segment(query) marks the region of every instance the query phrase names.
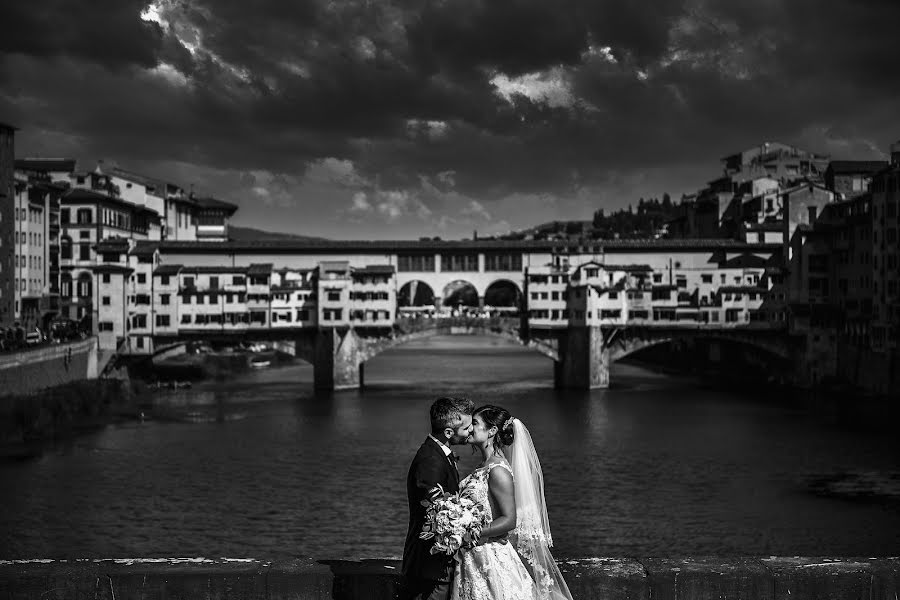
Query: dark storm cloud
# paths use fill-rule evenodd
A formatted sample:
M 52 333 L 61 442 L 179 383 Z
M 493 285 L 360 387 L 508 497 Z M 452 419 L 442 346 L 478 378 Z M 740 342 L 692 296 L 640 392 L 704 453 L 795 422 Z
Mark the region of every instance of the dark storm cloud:
M 351 160 L 362 178 L 395 189 L 416 187 L 424 177 L 452 171 L 457 191 L 485 201 L 516 192 L 565 194 L 645 169 L 706 164 L 715 178 L 718 157 L 765 140 L 803 140 L 810 128 L 885 143 L 900 133 L 894 112 L 900 88 L 893 63 L 900 52 L 900 4 L 894 0 L 819 3 L 813 0 L 663 0 L 647 3 L 618 0 L 564 0 L 324 1 L 165 0 L 158 4 L 162 25 L 140 20 L 145 3 L 112 1 L 76 7 L 60 0 L 12 4 L 5 12 L 11 35 L 2 39 L 0 114 L 22 126 L 76 137 L 91 156 L 116 156 L 122 161 L 174 160 L 223 169 L 302 173 L 306 166 L 326 157 Z M 498 74 L 511 78 L 540 72 L 539 83 L 571 97 L 561 100 L 509 91 L 502 97 L 492 82 Z
M 87 3 L 70 0 L 31 0 L 6 2 L 3 9 L 3 33 L 0 37 L 0 51 L 7 53 L 20 53 L 40 57 L 58 57 L 80 58 L 112 67 L 136 66 L 155 67 L 163 36 L 161 29 L 155 24 L 142 21 L 139 14 L 147 3 L 141 0 L 98 0 Z

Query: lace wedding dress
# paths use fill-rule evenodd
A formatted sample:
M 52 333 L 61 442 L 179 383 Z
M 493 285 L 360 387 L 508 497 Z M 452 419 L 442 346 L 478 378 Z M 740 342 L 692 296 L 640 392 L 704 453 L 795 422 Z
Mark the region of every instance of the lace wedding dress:
M 452 600 L 539 600 L 540 598 L 533 579 L 524 565 L 512 543 L 505 541 L 486 543 L 468 550 L 460 550 L 459 563 L 455 571 Z M 475 470 L 460 483 L 460 494 L 483 506 L 490 522 L 493 518 L 489 497 L 488 481 L 490 472 L 493 468 L 504 468 L 512 474 L 512 469 L 505 463 L 495 463 Z

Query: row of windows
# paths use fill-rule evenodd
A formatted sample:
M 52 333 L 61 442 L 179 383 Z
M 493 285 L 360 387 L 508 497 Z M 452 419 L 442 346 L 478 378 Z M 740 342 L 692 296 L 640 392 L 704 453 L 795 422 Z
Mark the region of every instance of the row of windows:
M 92 224 L 93 218 L 93 211 L 89 208 L 84 208 L 76 210 L 76 223 L 78 224 L 85 225 Z M 60 213 L 60 220 L 61 224 L 66 225 L 70 224 L 71 220 L 71 209 L 67 208 L 63 208 Z
M 227 324 L 231 325 L 244 324 L 266 324 L 267 320 L 267 313 L 260 311 L 252 311 L 248 312 L 232 312 L 208 314 L 196 314 L 198 315 L 185 314 L 181 316 L 181 325 L 197 324 L 201 325 L 210 324 Z M 164 316 L 168 317 L 168 315 L 158 315 L 157 318 Z
M 43 264 L 42 256 L 34 256 L 30 255 L 28 256 L 15 254 L 13 265 L 22 268 L 30 268 L 41 269 Z
M 15 285 L 19 290 L 21 292 L 25 292 L 29 289 L 37 291 L 43 286 L 42 280 L 38 279 L 31 279 L 21 278 L 23 279 L 15 278 L 16 283 Z
M 521 253 L 484 253 L 484 271 L 521 271 L 523 263 Z M 434 254 L 398 255 L 397 270 L 401 272 L 436 272 L 436 262 Z M 447 272 L 455 272 L 468 271 L 477 272 L 479 268 L 478 253 L 469 254 L 441 254 L 441 270 Z
M 16 207 L 15 210 L 14 220 L 26 221 L 26 216 L 28 221 L 37 224 L 41 224 L 43 221 L 43 211 L 29 210 L 25 208 L 21 208 Z
M 60 258 L 63 260 L 73 260 L 73 245 L 64 239 L 60 251 Z M 86 243 L 81 243 L 79 246 L 79 260 L 84 261 L 88 261 L 92 260 L 92 253 L 90 244 Z
M 43 243 L 43 237 L 41 233 L 29 232 L 22 232 L 16 231 L 14 234 L 14 243 L 20 245 L 26 244 L 26 242 L 31 245 L 36 245 L 41 246 Z
M 120 229 L 129 230 L 131 227 L 131 219 L 130 215 L 121 212 L 106 208 L 101 210 L 101 216 L 102 224 L 108 226 L 116 227 Z
M 362 301 L 385 300 L 389 300 L 389 296 L 388 292 L 350 292 L 349 299 L 352 301 Z
M 550 275 L 539 275 L 531 274 L 528 279 L 530 283 L 544 284 L 549 283 L 557 284 L 560 283 L 566 283 L 570 280 L 568 274 Z
M 720 313 L 715 311 L 696 313 L 678 313 L 673 309 L 654 309 L 652 313 L 652 319 L 656 321 L 685 321 L 708 322 L 720 322 Z M 575 310 L 533 310 L 529 311 L 529 318 L 534 319 L 564 320 L 573 319 L 580 320 L 593 318 L 593 311 Z M 736 309 L 726 309 L 724 322 L 748 321 L 757 319 L 760 315 L 759 311 Z M 598 319 L 620 319 L 623 311 L 615 309 L 605 309 L 598 311 Z M 644 310 L 633 310 L 628 313 L 628 319 L 649 319 L 652 311 Z

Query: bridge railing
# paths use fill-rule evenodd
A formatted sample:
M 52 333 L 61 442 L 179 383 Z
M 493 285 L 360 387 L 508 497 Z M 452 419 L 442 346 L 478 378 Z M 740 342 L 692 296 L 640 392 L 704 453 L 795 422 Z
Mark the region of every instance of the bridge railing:
M 494 316 L 494 317 L 454 316 L 450 317 L 431 318 L 425 317 L 403 317 L 396 320 L 394 327 L 396 334 L 401 335 L 433 329 L 450 328 L 483 328 L 499 333 L 517 333 L 520 326 L 520 318 Z

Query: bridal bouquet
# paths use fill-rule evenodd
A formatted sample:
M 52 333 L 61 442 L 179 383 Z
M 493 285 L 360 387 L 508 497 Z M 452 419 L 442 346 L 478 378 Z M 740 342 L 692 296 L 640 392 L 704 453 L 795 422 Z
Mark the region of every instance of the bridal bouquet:
M 480 505 L 459 494 L 444 493 L 433 500 L 425 500 L 421 503 L 427 508 L 426 519 L 423 530 L 418 536 L 422 539 L 435 539 L 430 554 L 442 553 L 453 556 L 465 543 L 471 543 L 475 541 L 483 528 L 488 525 L 486 514 Z

